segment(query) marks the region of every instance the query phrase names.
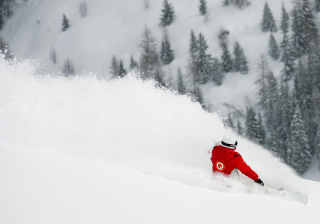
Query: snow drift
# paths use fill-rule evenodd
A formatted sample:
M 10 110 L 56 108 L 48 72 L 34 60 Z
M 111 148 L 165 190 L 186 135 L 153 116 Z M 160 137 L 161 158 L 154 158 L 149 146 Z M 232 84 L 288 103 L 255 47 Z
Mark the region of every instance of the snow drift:
M 235 135 L 224 128 L 222 122 L 216 114 L 211 114 L 202 110 L 200 105 L 191 101 L 187 96 L 180 96 L 171 91 L 154 88 L 154 82 L 138 80 L 133 74 L 125 78 L 108 82 L 100 80 L 93 76 L 82 76 L 69 79 L 63 77 L 53 76 L 33 75 L 37 69 L 31 62 L 15 63 L 11 64 L 1 59 L 2 71 L 0 75 L 0 142 L 32 148 L 56 152 L 94 160 L 132 170 L 138 170 L 144 173 L 155 175 L 193 186 L 226 191 L 243 192 L 244 186 L 238 186 L 228 189 L 223 187 L 232 180 L 219 176 L 213 176 L 211 172 L 211 162 L 207 153 L 214 141 L 219 141 L 224 133 Z M 297 176 L 286 166 L 264 149 L 244 139 L 237 137 L 239 143 L 238 150 L 247 162 L 268 185 L 306 193 Z

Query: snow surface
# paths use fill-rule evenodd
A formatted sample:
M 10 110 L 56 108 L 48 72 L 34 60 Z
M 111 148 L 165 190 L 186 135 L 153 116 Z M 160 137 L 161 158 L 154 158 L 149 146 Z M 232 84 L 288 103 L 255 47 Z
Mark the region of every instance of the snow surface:
M 223 134 L 235 135 L 224 128 L 217 115 L 204 112 L 198 103 L 191 102 L 189 98 L 169 91 L 154 88 L 154 83 L 138 80 L 132 75 L 124 79 L 106 82 L 91 76 L 81 76 L 70 79 L 48 76 L 34 76 L 36 67 L 27 61 L 10 65 L 1 58 L 0 91 L 0 222 L 4 224 L 15 223 L 31 224 L 54 223 L 208 223 L 216 222 L 231 223 L 318 223 L 320 216 L 318 211 L 320 203 L 319 183 L 301 179 L 286 166 L 264 149 L 244 139 L 237 137 L 239 143 L 238 150 L 247 162 L 268 186 L 306 193 L 309 197 L 308 205 L 257 194 L 257 185 L 247 178 L 248 186 L 226 177 L 212 174 L 208 151 L 213 142 L 220 140 Z

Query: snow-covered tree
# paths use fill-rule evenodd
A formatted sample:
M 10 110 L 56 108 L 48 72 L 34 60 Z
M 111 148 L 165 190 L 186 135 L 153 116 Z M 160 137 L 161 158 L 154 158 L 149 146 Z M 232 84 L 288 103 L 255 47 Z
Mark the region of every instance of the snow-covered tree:
M 237 40 L 234 46 L 234 56 L 233 67 L 234 71 L 239 72 L 242 74 L 247 74 L 249 69 L 247 63 L 248 65 L 247 59 L 242 48 L 241 47 L 238 41 Z
M 196 76 L 197 74 L 196 80 L 201 83 L 205 83 L 210 79 L 211 73 L 211 69 L 212 59 L 211 55 L 207 53 L 207 50 L 208 46 L 206 41 L 203 35 L 200 32 L 198 40 L 198 51 L 196 69 Z
M 79 12 L 81 16 L 81 17 L 85 17 L 87 14 L 87 10 L 88 12 L 87 7 L 87 3 L 83 1 L 82 3 L 81 1 L 79 8 Z
M 151 30 L 146 27 L 143 33 L 141 43 L 140 41 L 139 47 L 141 52 L 140 61 L 140 69 L 142 73 L 142 75 L 141 73 L 143 79 L 150 78 L 154 78 L 155 74 L 156 74 L 157 70 L 161 69 L 160 57 L 157 51 L 157 42 L 156 38 L 152 35 Z
M 130 61 L 130 69 L 133 70 L 138 68 L 138 64 L 135 60 L 131 54 Z
M 179 66 L 178 71 L 177 78 L 178 76 L 177 83 L 177 89 L 178 93 L 182 95 L 187 93 L 187 91 L 186 86 L 184 81 L 182 72 L 181 71 L 180 67 Z
M 124 69 L 123 61 L 121 59 L 119 63 L 119 68 L 118 75 L 121 79 L 122 78 L 127 74 L 125 67 Z
M 258 137 L 259 133 L 259 128 L 258 121 L 256 115 L 256 113 L 252 107 L 247 107 L 246 118 L 245 123 L 246 127 L 245 131 L 245 135 L 248 139 L 257 143 L 259 141 Z
M 222 85 L 224 74 L 222 70 L 222 66 L 218 58 L 216 57 L 215 56 L 212 60 L 211 71 L 212 81 L 218 85 L 218 86 Z
M 291 54 L 294 60 L 295 59 L 296 59 L 303 55 L 305 51 L 306 47 L 304 40 L 304 28 L 302 15 L 301 10 L 298 9 L 299 5 L 298 5 L 294 7 L 293 12 L 293 19 L 291 27 L 292 31 L 291 42 L 290 40 L 291 50 Z
M 277 27 L 274 18 L 267 2 L 266 2 L 264 6 L 263 17 L 261 24 L 261 28 L 263 32 L 277 32 Z
M 291 123 L 289 141 L 288 140 L 287 159 L 287 163 L 296 170 L 299 174 L 303 174 L 308 168 L 311 162 L 312 157 L 312 153 L 310 149 L 308 138 L 306 133 L 304 121 L 303 121 L 300 107 L 298 103 L 296 103 L 296 106 L 292 121 Z
M 302 11 L 304 26 L 304 42 L 306 46 L 307 52 L 312 49 L 313 46 L 318 45 L 319 41 L 319 33 L 316 22 L 316 18 L 314 14 L 310 3 L 309 0 L 302 0 L 301 11 Z
M 171 45 L 168 39 L 168 35 L 166 34 L 165 34 L 162 41 L 160 56 L 161 60 L 162 61 L 164 65 L 170 64 L 174 59 L 174 54 L 172 48 L 171 50 Z
M 244 9 L 242 8 L 247 7 L 251 5 L 250 1 L 246 0 L 223 0 L 223 4 L 224 6 L 228 6 L 232 4 L 236 6 L 241 9 Z
M 63 73 L 66 77 L 70 77 L 75 75 L 74 68 L 73 64 L 70 59 L 67 59 L 65 63 L 64 64 L 63 69 Z
M 200 0 L 200 3 L 199 10 L 201 14 L 202 15 L 206 15 L 207 13 L 207 4 L 206 0 Z
M 192 77 L 193 92 L 196 92 L 196 85 L 197 67 L 197 62 L 198 46 L 198 42 L 193 30 L 191 30 L 190 39 L 189 50 L 190 56 L 188 66 L 189 73 Z
M 315 9 L 318 13 L 320 10 L 320 0 L 315 0 Z
M 269 43 L 269 54 L 274 60 L 278 60 L 280 56 L 279 49 L 276 41 L 272 33 L 270 34 Z
M 292 56 L 291 44 L 290 46 L 288 31 L 289 33 L 289 17 L 285 9 L 284 4 L 282 4 L 282 12 L 280 29 L 281 29 L 283 35 L 283 39 L 280 45 L 280 50 L 282 55 L 281 57 L 281 61 L 284 62 L 284 67 L 282 71 L 282 77 L 283 81 L 288 81 L 292 78 L 294 69 L 294 60 L 295 58 L 293 54 Z
M 50 58 L 55 65 L 57 62 L 57 56 L 55 48 L 52 48 L 50 52 Z
M 119 73 L 119 62 L 115 55 L 114 54 L 111 60 L 110 71 L 110 72 L 113 77 L 118 77 Z
M 167 1 L 169 0 L 164 0 L 163 5 L 162 14 L 160 20 L 160 26 L 164 27 L 167 26 L 168 26 L 173 23 L 175 16 L 174 10 L 172 5 Z
M 221 60 L 222 68 L 223 72 L 226 72 L 227 73 L 232 71 L 233 69 L 233 62 L 230 51 L 229 50 L 227 44 L 222 44 L 222 51 Z
M 65 15 L 63 15 L 62 27 L 62 31 L 65 31 L 70 27 L 69 22 L 69 21 Z

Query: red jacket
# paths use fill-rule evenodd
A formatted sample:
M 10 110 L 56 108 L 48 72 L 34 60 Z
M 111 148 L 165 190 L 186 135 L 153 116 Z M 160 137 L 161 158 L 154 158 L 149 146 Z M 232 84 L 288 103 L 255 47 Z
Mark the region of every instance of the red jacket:
M 211 159 L 213 166 L 213 171 L 218 172 L 224 173 L 225 174 L 230 175 L 231 173 L 235 168 L 241 171 L 242 173 L 255 181 L 259 179 L 258 175 L 246 164 L 241 155 L 237 152 L 235 152 L 235 148 L 233 149 L 220 145 L 216 145 L 212 150 L 211 155 Z

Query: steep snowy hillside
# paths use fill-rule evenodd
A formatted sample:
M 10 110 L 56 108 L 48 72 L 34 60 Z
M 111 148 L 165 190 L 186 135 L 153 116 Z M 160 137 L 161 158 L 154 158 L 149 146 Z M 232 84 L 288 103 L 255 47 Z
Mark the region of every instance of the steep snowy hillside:
M 158 50 L 165 30 L 159 26 L 163 0 L 157 0 L 149 1 L 149 8 L 146 9 L 143 0 L 130 1 L 126 0 L 109 1 L 95 0 L 87 1 L 87 17 L 81 17 L 79 10 L 81 0 L 72 0 L 68 1 L 60 0 L 46 0 L 40 1 L 34 0 L 22 1 L 21 7 L 16 7 L 13 17 L 7 21 L 0 33 L 9 44 L 12 50 L 18 58 L 40 58 L 42 63 L 46 64 L 45 68 L 50 72 L 61 72 L 64 64 L 68 58 L 73 62 L 76 73 L 81 73 L 85 70 L 89 72 L 98 73 L 104 76 L 109 76 L 112 55 L 124 60 L 125 68 L 129 67 L 131 54 L 138 62 L 140 57 L 139 45 L 145 26 L 151 29 L 152 34 L 158 39 Z M 256 65 L 261 54 L 267 54 L 269 34 L 261 32 L 260 25 L 265 1 L 253 1 L 251 6 L 242 10 L 233 6 L 223 7 L 220 0 L 208 2 L 208 21 L 199 12 L 199 0 L 171 0 L 172 5 L 175 11 L 176 20 L 166 29 L 175 55 L 175 60 L 170 64 L 164 67 L 168 79 L 169 73 L 175 78 L 178 67 L 186 74 L 189 54 L 190 33 L 192 29 L 198 37 L 201 32 L 206 39 L 209 46 L 208 51 L 212 56 L 220 57 L 222 52 L 218 40 L 218 34 L 221 28 L 229 30 L 229 47 L 231 52 L 236 41 L 241 44 L 248 59 L 250 71 L 248 75 L 232 74 L 227 75 L 222 88 L 209 85 L 205 92 L 205 96 L 213 106 L 213 110 L 221 109 L 221 103 L 227 103 L 243 106 L 244 97 L 252 94 L 255 89 L 256 71 Z M 282 1 L 289 12 L 293 6 L 291 0 L 280 1 L 276 0 L 268 0 L 269 4 L 276 21 L 279 25 L 281 14 Z M 62 18 L 64 13 L 69 20 L 70 28 L 62 33 Z M 274 62 L 270 59 L 273 70 L 277 76 L 282 68 L 282 63 Z M 54 48 L 57 56 L 57 62 L 55 65 L 50 58 L 50 53 Z M 275 36 L 279 44 L 281 40 L 281 32 L 276 32 Z M 230 89 L 237 94 L 229 95 Z
M 298 177 L 286 166 L 268 152 L 260 147 L 240 138 L 238 150 L 249 164 L 269 186 L 279 187 L 304 193 L 310 197 L 307 205 L 260 194 L 256 194 L 258 185 L 249 180 L 247 185 L 219 175 L 212 175 L 210 160 L 207 152 L 213 140 L 218 141 L 224 133 L 228 133 L 217 116 L 203 111 L 198 103 L 193 103 L 185 96 L 180 96 L 168 91 L 155 89 L 153 83 L 140 81 L 133 77 L 107 82 L 102 81 L 90 76 L 78 77 L 72 79 L 34 76 L 34 67 L 27 62 L 10 65 L 1 58 L 0 90 L 0 219 L 2 224 L 17 223 L 29 224 L 56 223 L 208 223 L 216 222 L 236 223 L 318 223 L 320 216 L 318 210 L 320 204 L 319 183 L 305 180 Z

